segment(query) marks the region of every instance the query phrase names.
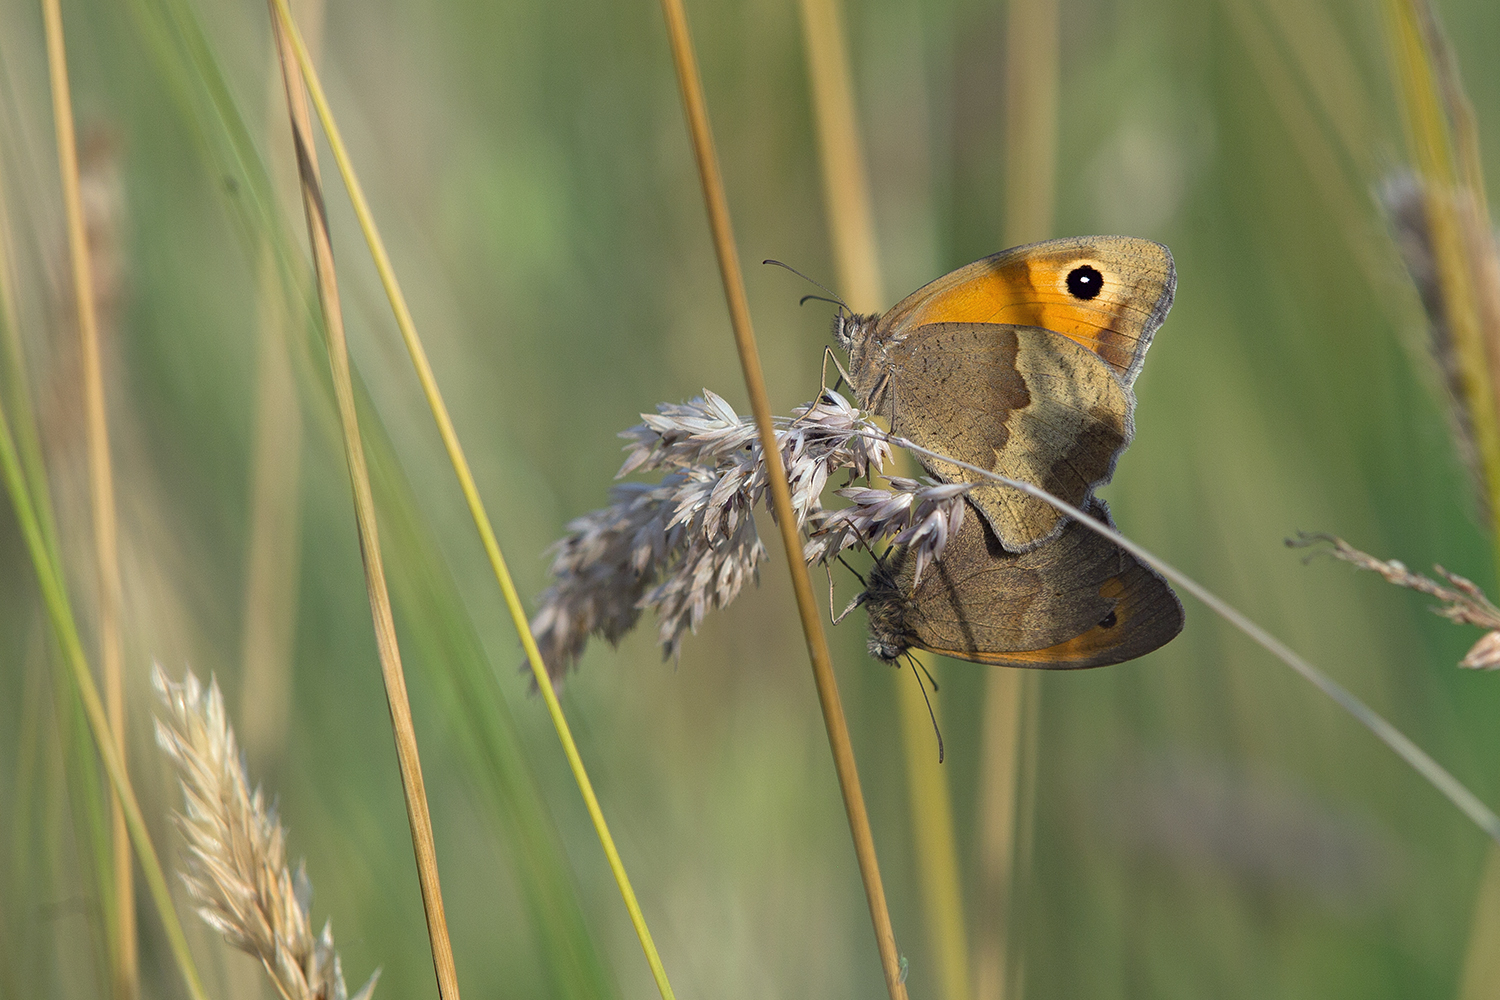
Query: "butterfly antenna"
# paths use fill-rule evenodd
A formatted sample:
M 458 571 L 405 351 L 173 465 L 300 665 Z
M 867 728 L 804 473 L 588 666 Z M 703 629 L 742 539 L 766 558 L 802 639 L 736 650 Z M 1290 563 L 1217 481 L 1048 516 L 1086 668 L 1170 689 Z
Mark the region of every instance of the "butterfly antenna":
M 809 301 L 820 301 L 842 307 L 845 305 L 842 302 L 836 299 L 826 296 L 810 293 L 799 299 L 798 305 L 800 306 Z
M 926 666 L 919 660 L 913 657 L 913 661 L 927 679 L 931 687 L 934 694 L 939 693 L 940 689 L 939 685 Z
M 828 293 L 833 298 L 824 300 L 837 305 L 844 311 L 852 314 L 852 310 L 847 305 L 832 289 L 783 262 L 775 259 L 766 259 L 761 262 L 766 265 L 774 265 L 785 269 Z M 799 305 L 811 298 L 819 298 L 815 296 L 803 297 Z
M 943 764 L 945 753 L 944 744 L 939 725 L 936 720 L 934 710 L 925 686 L 922 681 L 922 677 L 925 673 L 935 692 L 939 688 L 930 673 L 914 656 L 907 652 L 904 657 L 914 667 L 912 671 L 927 706 L 938 744 L 938 764 Z

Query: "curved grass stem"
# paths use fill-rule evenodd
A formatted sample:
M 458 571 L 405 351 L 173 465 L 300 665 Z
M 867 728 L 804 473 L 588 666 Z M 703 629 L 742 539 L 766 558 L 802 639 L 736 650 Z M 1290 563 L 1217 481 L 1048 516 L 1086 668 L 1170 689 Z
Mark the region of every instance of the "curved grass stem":
M 1373 733 L 1444 796 L 1487 835 L 1500 844 L 1500 817 L 1417 745 L 1366 704 L 1217 595 L 1138 544 L 1067 503 L 1028 482 L 1014 480 L 920 446 L 907 439 L 891 435 L 891 443 L 926 456 L 937 458 L 1044 501 L 1142 560 L 1182 588 L 1307 680 Z

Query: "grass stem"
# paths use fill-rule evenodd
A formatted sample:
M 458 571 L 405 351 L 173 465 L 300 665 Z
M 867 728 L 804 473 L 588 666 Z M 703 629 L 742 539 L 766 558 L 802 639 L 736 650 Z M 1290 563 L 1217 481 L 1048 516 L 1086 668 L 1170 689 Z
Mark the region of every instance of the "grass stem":
M 840 286 L 851 308 L 860 312 L 879 311 L 886 303 L 861 131 L 856 110 L 839 0 L 802 0 L 803 45 L 807 59 L 824 193 L 824 202 Z M 937 765 L 931 749 L 931 729 L 925 702 L 917 687 L 897 675 L 895 681 L 906 769 L 915 855 L 920 874 L 928 947 L 946 1000 L 967 1000 L 970 996 L 968 946 L 948 772 Z M 912 650 L 925 669 L 930 655 Z M 897 461 L 909 461 L 903 453 Z
M 148 889 L 162 921 L 172 955 L 193 1000 L 207 1000 L 174 906 L 165 876 L 119 752 L 81 642 L 59 564 L 52 557 L 41 522 L 32 501 L 36 489 L 26 482 L 4 404 L 0 399 L 0 471 L 36 574 L 39 588 L 73 684 L 79 696 L 98 753 L 122 806 L 127 830 L 141 864 Z
M 529 621 L 502 554 L 468 464 L 392 266 L 309 55 L 291 19 L 285 0 L 270 0 L 293 55 L 298 64 L 347 189 L 413 364 L 485 549 L 560 740 L 662 997 L 672 1000 L 670 984 L 570 730 L 529 627 Z
M 383 563 L 372 491 L 359 427 L 328 224 L 299 62 L 287 41 L 288 11 L 272 7 L 273 32 L 281 59 L 288 106 L 332 374 L 352 490 L 362 558 L 385 691 L 391 719 L 438 988 L 443 1000 L 459 1000 L 457 977 L 442 898 L 431 820 Z
M 114 745 L 123 766 L 125 755 L 125 708 L 120 617 L 121 592 L 114 485 L 90 252 L 85 225 L 60 0 L 42 0 L 60 176 L 64 204 L 81 359 L 92 519 L 98 575 L 98 622 L 101 666 L 108 719 Z M 139 964 L 133 871 L 129 835 L 119 791 L 111 792 L 111 840 L 113 871 L 111 964 L 113 994 L 117 1000 L 131 1000 L 139 994 Z
M 790 490 L 776 439 L 771 410 L 749 312 L 727 202 L 707 114 L 697 62 L 681 0 L 661 0 L 691 143 L 694 151 L 735 340 L 768 471 L 774 511 L 783 542 L 816 685 L 868 903 L 888 992 L 892 1000 L 906 997 L 900 957 L 891 923 L 858 773 L 822 623 L 803 558 L 803 548 L 791 504 Z
M 1042 500 L 1144 561 L 1183 589 L 1314 685 L 1376 736 L 1442 794 L 1488 836 L 1500 844 L 1500 817 L 1431 757 L 1374 710 L 1213 592 L 1133 541 L 1076 508 L 1028 482 L 1014 480 L 920 446 L 900 436 L 890 438 L 892 443 L 921 454 L 941 458 L 973 473 Z

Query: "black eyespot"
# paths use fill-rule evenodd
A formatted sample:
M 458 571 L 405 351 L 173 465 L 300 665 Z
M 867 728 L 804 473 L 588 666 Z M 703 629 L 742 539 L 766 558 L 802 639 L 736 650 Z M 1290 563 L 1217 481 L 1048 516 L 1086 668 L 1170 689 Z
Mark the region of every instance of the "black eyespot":
M 1113 610 L 1099 623 L 1099 627 L 1108 629 L 1114 627 L 1117 623 L 1117 616 Z
M 1096 297 L 1102 290 L 1103 276 L 1097 269 L 1090 265 L 1085 264 L 1074 269 L 1067 275 L 1066 284 L 1069 291 L 1075 298 L 1083 300 L 1090 300 Z

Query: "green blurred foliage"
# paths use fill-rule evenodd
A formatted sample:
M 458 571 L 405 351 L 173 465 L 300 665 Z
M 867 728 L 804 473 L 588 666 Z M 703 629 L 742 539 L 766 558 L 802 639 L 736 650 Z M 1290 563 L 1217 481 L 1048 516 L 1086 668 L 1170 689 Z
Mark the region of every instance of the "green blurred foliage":
M 1454 668 L 1475 635 L 1426 613 L 1422 600 L 1327 560 L 1305 564 L 1280 541 L 1297 529 L 1332 530 L 1374 554 L 1469 574 L 1493 593 L 1494 571 L 1423 341 L 1423 323 L 1371 194 L 1404 153 L 1377 6 L 1336 0 L 1294 9 L 1281 0 L 1071 0 L 1063 5 L 1057 233 L 1123 232 L 1166 242 L 1177 257 L 1179 296 L 1138 384 L 1138 439 L 1105 493 L 1123 530 L 1226 597 L 1371 703 L 1489 802 L 1500 796 L 1500 681 Z M 571 518 L 606 502 L 622 430 L 643 410 L 712 388 L 747 409 L 656 6 L 465 2 L 438 6 L 334 0 L 324 15 L 324 77 L 523 595 L 546 586 L 544 549 Z M 1249 642 L 1190 603 L 1185 634 L 1149 658 L 1106 670 L 1043 677 L 1035 846 L 1017 929 L 1027 997 L 1450 997 L 1458 989 L 1484 839 L 1370 735 Z M 254 180 L 233 170 L 192 70 L 152 46 L 145 25 L 171 7 L 87 2 L 65 5 L 76 106 L 119 176 L 117 231 L 123 286 L 107 349 L 127 575 L 132 769 L 160 845 L 176 845 L 166 817 L 178 794 L 150 745 L 148 662 L 217 674 L 237 711 L 256 363 Z M 681 665 L 661 664 L 649 620 L 617 649 L 593 645 L 562 699 L 679 995 L 871 997 L 883 987 L 826 742 L 778 553 L 757 589 L 685 642 Z M 541 703 L 528 695 L 516 642 L 327 157 L 323 158 L 354 358 L 399 470 L 381 513 L 423 524 L 385 536 L 409 676 L 461 980 L 470 997 L 561 991 L 522 898 L 532 855 L 487 806 L 445 671 L 466 657 L 490 671 L 572 880 L 607 986 L 628 998 L 655 992 Z M 379 996 L 431 995 L 432 974 L 344 475 L 314 338 L 306 351 L 295 676 L 285 748 L 258 764 L 333 925 L 352 982 L 383 966 Z M 1005 10 L 1001 3 L 871 1 L 846 11 L 884 265 L 895 296 L 1000 246 Z M 33 997 L 98 995 L 103 978 L 90 976 L 92 885 L 67 812 L 40 612 L 23 546 L 10 517 L 0 518 L 0 841 L 7 849 L 0 990 Z M 797 9 L 790 0 L 689 6 L 744 260 L 779 257 L 816 276 L 831 275 Z M 74 399 L 57 183 L 39 18 L 31 5 L 0 2 L 0 152 L 26 348 L 76 600 L 89 607 L 87 504 Z M 936 992 L 920 911 L 892 684 L 911 682 L 869 661 L 856 615 L 831 634 L 913 996 Z M 827 315 L 785 271 L 752 266 L 746 278 L 774 406 L 783 413 L 815 392 Z M 199 4 L 212 55 L 263 154 L 276 118 L 264 8 Z M 984 668 L 942 661 L 938 675 L 965 880 L 972 880 Z M 1442 4 L 1491 164 L 1500 163 L 1500 7 L 1479 0 Z M 193 929 L 215 997 L 266 996 L 253 968 Z M 154 917 L 142 908 L 147 994 L 180 996 Z M 1343 102 L 1319 102 L 1317 79 L 1343 66 Z M 1333 174 L 1308 154 L 1333 148 Z

